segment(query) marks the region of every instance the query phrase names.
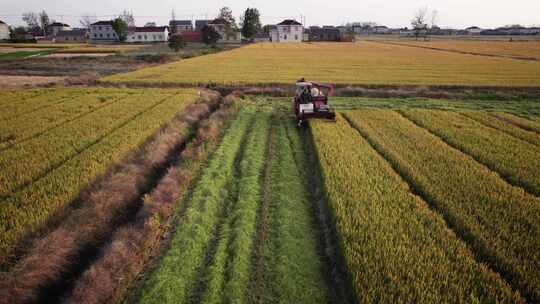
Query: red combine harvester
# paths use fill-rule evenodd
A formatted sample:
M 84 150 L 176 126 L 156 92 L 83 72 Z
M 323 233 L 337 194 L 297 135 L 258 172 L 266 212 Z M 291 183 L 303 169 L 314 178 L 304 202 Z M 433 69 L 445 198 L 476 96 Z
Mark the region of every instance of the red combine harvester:
M 294 111 L 298 125 L 301 126 L 309 119 L 323 119 L 335 121 L 335 113 L 334 109 L 330 108 L 328 104 L 328 97 L 332 95 L 334 88 L 330 85 L 325 85 L 306 81 L 302 79 L 296 83 L 296 92 L 294 100 Z

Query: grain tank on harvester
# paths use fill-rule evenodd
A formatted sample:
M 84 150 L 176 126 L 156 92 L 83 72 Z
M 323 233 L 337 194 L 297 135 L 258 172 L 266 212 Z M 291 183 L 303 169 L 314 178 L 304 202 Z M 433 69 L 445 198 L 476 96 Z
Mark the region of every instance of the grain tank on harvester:
M 301 79 L 296 84 L 296 89 L 293 106 L 298 126 L 303 126 L 308 119 L 323 119 L 331 121 L 335 121 L 335 111 L 329 105 L 329 98 L 332 94 L 334 89 L 332 85 L 327 85 L 310 82 Z

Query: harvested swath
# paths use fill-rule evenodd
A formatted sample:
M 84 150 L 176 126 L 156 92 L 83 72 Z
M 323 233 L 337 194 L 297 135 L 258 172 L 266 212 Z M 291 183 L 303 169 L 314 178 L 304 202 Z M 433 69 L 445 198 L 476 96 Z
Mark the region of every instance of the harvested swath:
M 261 109 L 249 135 L 246 139 L 246 145 L 235 173 L 235 177 L 231 184 L 233 194 L 228 197 L 229 202 L 228 209 L 225 213 L 225 220 L 224 225 L 221 229 L 216 251 L 212 258 L 212 262 L 208 270 L 207 279 L 202 297 L 202 303 L 218 303 L 224 302 L 246 303 L 248 298 L 248 288 L 251 270 L 252 253 L 256 228 L 257 212 L 262 202 L 263 195 L 262 178 L 265 166 L 265 155 L 270 119 L 270 111 L 266 109 Z
M 342 117 L 338 116 L 336 124 L 317 122 L 310 123 L 317 152 L 320 159 L 328 200 L 337 228 L 339 240 L 347 265 L 352 277 L 358 303 L 379 303 L 408 302 L 431 303 L 445 302 L 449 299 L 458 302 L 522 302 L 518 294 L 514 293 L 500 277 L 475 260 L 474 256 L 447 226 L 442 218 L 430 209 L 424 201 L 413 194 L 408 186 L 392 168 Z
M 403 115 L 417 124 L 431 131 L 452 146 L 457 148 L 498 173 L 511 183 L 522 187 L 531 193 L 540 196 L 540 147 L 516 138 L 498 130 L 481 124 L 458 113 L 446 111 L 422 110 L 414 110 L 412 111 L 402 111 Z
M 264 256 L 263 291 L 258 303 L 328 303 L 328 288 L 325 283 L 322 271 L 322 262 L 318 252 L 316 235 L 310 203 L 307 191 L 304 187 L 304 177 L 303 172 L 305 163 L 300 136 L 292 120 L 288 116 L 276 118 L 275 127 L 274 154 L 267 156 L 272 158 L 269 195 L 271 200 L 269 209 L 268 240 L 264 245 Z
M 12 251 L 17 244 L 28 235 L 48 226 L 46 224 L 50 218 L 60 215 L 69 204 L 76 199 L 79 192 L 100 174 L 105 173 L 110 165 L 121 161 L 129 152 L 142 144 L 157 130 L 176 115 L 177 111 L 197 99 L 195 90 L 185 90 L 183 95 L 165 100 L 114 129 L 84 150 L 77 153 L 36 181 L 2 201 L 0 208 L 0 260 L 4 265 L 11 257 Z M 52 146 L 49 142 L 43 142 L 47 147 Z M 44 149 L 37 147 L 36 153 Z M 137 92 L 136 97 L 140 97 L 140 91 Z M 76 139 L 77 144 L 82 139 Z M 53 138 L 51 142 L 56 142 Z
M 540 122 L 536 122 L 507 113 L 501 112 L 494 112 L 496 113 L 492 113 L 492 115 L 502 120 L 515 125 L 526 130 L 538 133 L 540 134 Z
M 366 111 L 347 113 L 353 124 L 376 148 L 423 198 L 444 217 L 448 224 L 460 238 L 467 242 L 477 258 L 496 271 L 528 300 L 532 302 L 540 302 L 540 278 L 537 271 L 540 266 L 540 224 L 540 199 L 524 192 L 522 188 L 511 186 L 496 174 L 467 155 L 447 145 L 438 137 L 419 127 L 397 113 L 390 111 Z
M 125 161 L 116 166 L 93 185 L 79 195 L 80 207 L 76 209 L 53 231 L 41 238 L 36 240 L 28 252 L 9 272 L 2 275 L 0 285 L 9 303 L 23 303 L 36 300 L 42 290 L 59 282 L 64 274 L 74 270 L 74 266 L 81 261 L 80 253 L 101 243 L 114 231 L 117 222 L 124 218 L 132 209 L 137 207 L 139 198 L 153 182 L 155 171 L 167 164 L 172 153 L 190 137 L 191 129 L 195 122 L 208 115 L 211 107 L 218 102 L 218 95 L 207 93 L 207 102 L 191 105 L 151 138 L 141 148 L 125 158 Z
M 82 276 L 77 282 L 72 293 L 64 302 L 69 303 L 109 303 L 120 302 L 125 296 L 128 289 L 156 250 L 161 240 L 160 236 L 168 229 L 171 216 L 174 214 L 178 202 L 207 158 L 217 146 L 229 120 L 237 113 L 238 109 L 236 105 L 225 105 L 225 107 L 212 114 L 209 119 L 202 122 L 193 141 L 182 151 L 179 164 L 169 169 L 167 174 L 149 196 L 145 198 L 143 207 L 138 211 L 135 222 L 118 230 L 113 236 L 110 243 L 103 251 L 101 256 Z
M 479 122 L 485 125 L 496 129 L 510 135 L 540 147 L 540 134 L 521 128 L 516 125 L 485 112 L 476 111 L 474 112 L 462 112 L 462 114 Z
M 184 213 L 178 221 L 177 227 L 171 241 L 169 250 L 165 253 L 154 270 L 148 276 L 140 292 L 139 303 L 180 303 L 186 300 L 196 286 L 195 282 L 198 275 L 198 271 L 205 258 L 205 253 L 212 238 L 212 233 L 215 229 L 224 206 L 223 202 L 228 196 L 227 184 L 231 181 L 236 157 L 242 149 L 248 129 L 256 118 L 254 107 L 249 107 L 242 110 L 227 132 L 221 144 L 212 156 L 207 167 L 203 172 L 195 187 Z

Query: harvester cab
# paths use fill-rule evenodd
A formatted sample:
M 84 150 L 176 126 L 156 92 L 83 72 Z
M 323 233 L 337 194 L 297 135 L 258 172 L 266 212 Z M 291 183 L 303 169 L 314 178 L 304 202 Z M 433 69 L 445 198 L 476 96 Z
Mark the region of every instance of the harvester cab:
M 335 111 L 328 105 L 329 97 L 333 92 L 333 86 L 320 84 L 306 81 L 302 79 L 296 83 L 296 91 L 293 104 L 295 117 L 299 126 L 303 126 L 308 119 L 324 119 L 332 121 L 335 121 Z

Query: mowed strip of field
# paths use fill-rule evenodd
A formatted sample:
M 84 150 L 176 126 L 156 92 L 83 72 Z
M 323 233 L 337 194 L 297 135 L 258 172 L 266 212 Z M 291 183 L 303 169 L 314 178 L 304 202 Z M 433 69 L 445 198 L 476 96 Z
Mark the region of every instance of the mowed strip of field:
M 316 235 L 313 231 L 309 207 L 299 170 L 294 161 L 292 150 L 293 144 L 288 140 L 283 122 L 272 118 L 272 107 L 260 106 L 258 111 L 253 107 L 244 108 L 225 136 L 222 144 L 212 157 L 189 199 L 185 200 L 186 210 L 179 216 L 175 233 L 172 237 L 170 247 L 147 278 L 140 293 L 139 301 L 143 303 L 218 303 L 227 302 L 242 303 L 268 300 L 274 302 L 317 303 L 326 302 L 326 291 L 316 247 Z M 294 190 L 299 190 L 294 196 L 290 193 Z
M 540 266 L 540 253 L 537 249 L 540 245 L 540 199 L 527 193 L 521 188 L 512 186 L 499 177 L 500 176 L 461 151 L 453 148 L 434 135 L 394 111 L 364 110 L 345 114 L 352 124 L 391 164 L 394 168 L 411 186 L 415 192 L 419 194 L 438 212 L 442 215 L 452 230 L 469 245 L 478 261 L 485 263 L 492 269 L 497 272 L 529 301 L 536 302 L 540 299 L 540 278 L 537 271 Z M 485 149 L 490 149 L 487 142 Z
M 428 85 L 467 86 L 536 87 L 540 86 L 540 62 L 525 62 L 502 58 L 493 58 L 443 52 L 404 46 L 383 44 L 372 42 L 360 42 L 358 43 L 329 43 L 273 44 L 269 43 L 255 44 L 230 51 L 200 57 L 104 78 L 102 82 L 115 84 L 164 85 L 204 85 L 208 84 L 231 85 L 289 85 L 302 77 L 314 81 L 328 82 L 340 85 Z
M 112 94 L 127 96 L 74 120 L 66 122 L 60 127 L 47 130 L 27 140 L 6 148 L 0 155 L 1 204 L 0 211 L 0 257 L 3 261 L 19 240 L 28 233 L 35 231 L 48 220 L 50 216 L 63 209 L 90 182 L 98 175 L 105 172 L 110 165 L 120 160 L 139 145 L 183 108 L 197 99 L 197 90 L 118 90 L 113 94 L 111 90 L 105 90 L 103 96 L 108 98 Z M 64 102 L 66 106 L 80 97 L 75 93 L 72 99 Z M 48 115 L 46 110 L 34 111 L 35 115 Z M 59 89 L 58 94 L 69 94 L 70 90 Z M 93 92 L 99 97 L 99 89 Z
M 310 124 L 323 173 L 329 206 L 334 218 L 341 246 L 353 283 L 358 302 L 443 302 L 450 299 L 460 302 L 518 302 L 522 301 L 500 277 L 474 259 L 474 255 L 467 247 L 446 225 L 443 219 L 429 208 L 425 201 L 411 193 L 411 189 L 392 168 L 344 118 L 338 116 L 336 124 L 316 121 Z
M 401 111 L 403 115 L 418 125 L 423 127 L 441 138 L 450 145 L 470 155 L 477 160 L 499 174 L 511 183 L 522 187 L 536 196 L 540 196 L 540 147 L 513 136 L 495 128 L 486 126 L 469 117 L 454 112 L 425 110 L 415 110 L 413 111 Z
M 449 40 L 415 41 L 409 41 L 393 40 L 388 42 L 404 45 L 416 47 L 437 49 L 442 50 L 475 54 L 479 55 L 512 57 L 514 58 L 523 59 L 540 60 L 540 41 L 515 41 L 511 42 L 507 41 L 471 41 Z

